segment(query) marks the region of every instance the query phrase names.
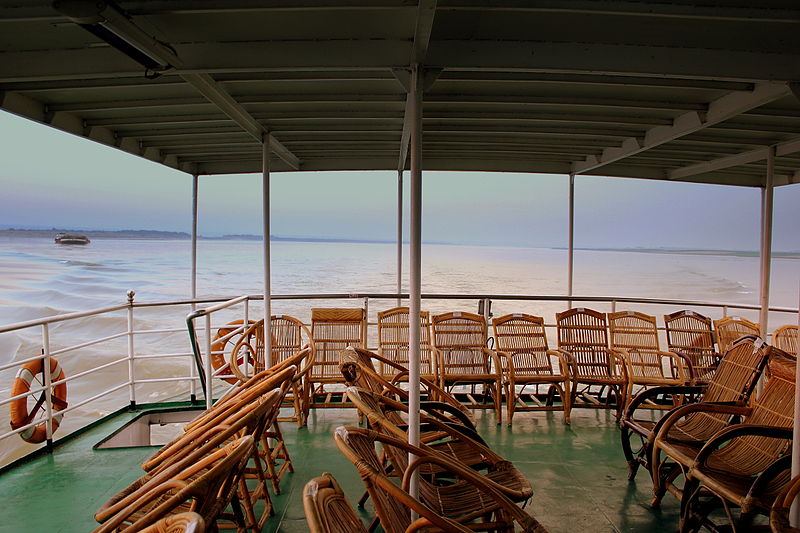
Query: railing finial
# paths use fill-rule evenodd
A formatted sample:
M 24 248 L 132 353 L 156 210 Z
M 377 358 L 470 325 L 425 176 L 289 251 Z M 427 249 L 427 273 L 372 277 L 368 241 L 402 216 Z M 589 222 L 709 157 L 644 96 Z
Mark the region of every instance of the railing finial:
M 126 294 L 127 294 L 128 305 L 132 305 L 134 301 L 135 291 L 131 290 L 128 290 Z

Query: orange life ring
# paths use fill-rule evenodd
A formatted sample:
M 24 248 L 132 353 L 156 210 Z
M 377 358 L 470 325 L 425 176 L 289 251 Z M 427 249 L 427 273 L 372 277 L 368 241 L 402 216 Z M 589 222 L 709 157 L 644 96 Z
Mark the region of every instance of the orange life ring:
M 33 422 L 46 400 L 46 391 L 42 391 L 29 413 L 28 408 L 28 399 L 34 396 L 28 395 L 13 400 L 10 404 L 10 423 L 12 429 L 18 429 Z M 44 384 L 44 359 L 38 359 L 23 365 L 17 373 L 12 385 L 11 393 L 12 397 L 29 393 L 37 375 L 41 373 L 41 383 Z M 67 388 L 64 371 L 55 359 L 50 357 L 50 382 L 57 384 L 51 386 L 51 394 L 53 411 L 63 411 L 67 406 Z M 19 434 L 22 439 L 31 443 L 41 443 L 47 439 L 46 420 L 41 423 L 26 429 Z M 64 414 L 54 414 L 52 421 L 52 432 L 56 431 Z
M 235 320 L 218 329 L 211 344 L 211 360 L 214 370 L 221 374 L 231 374 L 233 373 L 229 365 L 227 352 L 233 349 L 242 335 L 235 335 L 223 340 L 218 340 L 227 336 L 243 324 L 243 320 Z M 240 382 L 238 378 L 236 376 L 221 378 L 230 384 L 236 384 Z M 254 365 L 252 358 L 252 354 L 248 353 L 249 364 Z M 248 325 L 256 322 L 249 319 Z M 245 362 L 241 361 L 242 365 Z

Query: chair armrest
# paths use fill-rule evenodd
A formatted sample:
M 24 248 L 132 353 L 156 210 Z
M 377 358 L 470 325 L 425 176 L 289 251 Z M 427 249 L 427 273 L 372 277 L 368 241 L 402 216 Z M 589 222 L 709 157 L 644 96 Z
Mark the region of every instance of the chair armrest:
M 432 416 L 441 417 L 440 419 L 445 423 L 452 422 L 452 418 L 456 418 L 464 426 L 474 431 L 475 427 L 471 420 L 466 415 L 464 412 L 448 403 L 437 401 L 426 401 L 420 403 L 420 408 L 431 414 Z M 443 415 L 441 412 L 446 412 L 448 416 Z
M 502 376 L 503 371 L 504 367 L 499 356 L 497 352 L 488 348 L 482 347 L 481 351 L 484 355 L 486 357 L 494 364 L 489 366 L 493 367 L 498 376 Z
M 674 424 L 687 415 L 701 412 L 747 416 L 752 412 L 752 408 L 734 405 L 706 402 L 700 402 L 676 407 L 670 411 L 659 420 L 653 430 L 653 437 L 655 438 L 667 434 Z
M 694 380 L 694 371 L 690 358 L 684 354 L 670 351 L 658 351 L 659 355 L 664 359 L 669 359 L 674 360 L 674 363 L 678 370 L 679 378 L 688 384 L 692 384 Z
M 634 396 L 626 410 L 622 420 L 632 419 L 635 412 L 643 403 L 661 395 L 672 394 L 672 395 L 679 394 L 702 394 L 705 390 L 706 386 L 670 386 L 659 386 L 646 389 Z
M 734 439 L 745 436 L 758 436 L 768 438 L 792 440 L 792 428 L 784 427 L 746 424 L 737 424 L 728 427 L 718 432 L 710 439 L 706 443 L 702 448 L 695 459 L 693 467 L 700 467 L 705 466 L 707 460 L 713 452 L 720 448 L 724 444 Z

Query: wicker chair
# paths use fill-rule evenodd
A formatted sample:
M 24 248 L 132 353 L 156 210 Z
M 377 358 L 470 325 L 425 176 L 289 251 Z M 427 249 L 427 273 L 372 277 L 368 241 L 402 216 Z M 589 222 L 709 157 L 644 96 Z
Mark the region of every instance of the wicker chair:
M 721 504 L 732 527 L 736 530 L 736 523 L 743 529 L 749 529 L 755 514 L 768 515 L 777 495 L 790 482 L 791 451 L 794 414 L 795 376 L 795 360 L 788 361 L 777 349 L 772 355 L 769 365 L 770 376 L 763 390 L 750 407 L 706 406 L 711 409 L 729 411 L 743 417 L 743 423 L 730 426 L 716 434 L 699 450 L 670 447 L 670 451 L 682 465 L 692 465 L 686 477 L 681 504 L 681 532 L 694 532 L 705 526 L 714 531 L 720 527 L 711 520 L 710 513 Z M 739 507 L 739 520 L 734 520 L 732 507 Z
M 208 455 L 189 455 L 167 472 L 144 483 L 129 495 L 130 504 L 108 517 L 93 533 L 107 533 L 125 530 L 136 531 L 152 525 L 168 515 L 188 511 L 197 512 L 207 524 L 214 524 L 232 500 L 241 481 L 246 463 L 254 448 L 254 438 L 250 435 L 246 435 Z M 238 507 L 234 505 L 238 531 L 244 531 L 245 527 Z
M 723 353 L 740 337 L 746 335 L 760 335 L 760 329 L 759 325 L 742 317 L 736 316 L 729 316 L 718 320 L 714 320 L 714 326 L 719 353 Z
M 473 470 L 441 454 L 411 445 L 401 440 L 370 430 L 353 427 L 338 427 L 334 436 L 338 448 L 356 467 L 371 497 L 383 529 L 389 533 L 415 531 L 432 525 L 448 532 L 514 530 L 515 523 L 527 532 L 546 533 L 544 527 L 504 495 L 498 486 Z M 408 487 L 415 472 L 422 467 L 430 468 L 432 464 L 456 478 L 450 485 L 437 485 L 428 481 L 424 475 L 419 476 L 420 501 L 408 495 Z M 382 463 L 375 451 L 376 442 L 380 444 L 387 453 L 398 461 L 395 465 L 402 480 L 399 487 L 386 476 Z M 409 508 L 419 514 L 420 519 L 411 523 Z M 412 463 L 408 463 L 409 452 L 417 458 Z
M 468 407 L 475 409 L 494 409 L 498 426 L 502 421 L 502 366 L 496 353 L 487 348 L 487 332 L 486 323 L 483 316 L 464 312 L 453 312 L 433 316 L 432 323 L 434 346 L 438 376 L 441 388 L 450 391 L 457 385 L 473 385 L 473 391 L 464 395 Z M 483 385 L 482 401 L 478 401 L 474 392 L 474 385 Z
M 768 362 L 778 350 L 761 342 L 760 338 L 749 336 L 740 339 L 726 354 L 722 360 L 713 380 L 708 386 L 701 402 L 681 406 L 674 409 L 664 416 L 652 430 L 648 462 L 653 482 L 653 507 L 658 507 L 666 491 L 681 499 L 683 491 L 675 482 L 693 462 L 697 453 L 710 438 L 730 425 L 735 418 L 743 414 L 759 376 Z
M 565 422 L 569 423 L 569 383 L 568 364 L 561 352 L 549 350 L 545 332 L 543 318 L 526 314 L 509 314 L 493 319 L 492 324 L 498 355 L 504 366 L 504 382 L 507 405 L 508 425 L 512 426 L 514 413 L 518 411 L 540 411 L 561 410 L 565 411 Z M 544 404 L 539 399 L 537 393 L 540 385 L 548 385 L 548 392 Z M 553 405 L 556 392 L 561 400 L 561 406 Z M 527 386 L 535 388 L 533 392 L 525 394 Z M 558 362 L 554 368 L 553 360 Z
M 605 314 L 590 309 L 574 308 L 561 313 L 556 314 L 558 337 L 558 349 L 568 362 L 570 369 L 570 381 L 571 385 L 569 410 L 575 406 L 578 396 L 584 400 L 581 405 L 587 407 L 608 407 L 613 393 L 616 403 L 616 417 L 620 419 L 625 402 L 625 395 L 627 384 L 625 360 L 621 353 L 609 347 Z M 602 393 L 607 387 L 609 391 L 603 406 Z M 594 397 L 592 393 L 592 387 L 600 388 Z M 568 420 L 569 413 L 565 411 L 565 416 Z
M 798 325 L 785 325 L 776 329 L 773 334 L 773 345 L 787 353 L 796 356 L 798 355 Z
M 710 379 L 717 367 L 721 355 L 715 350 L 711 319 L 693 311 L 683 310 L 664 316 L 668 349 L 673 352 L 686 356 L 692 365 L 692 375 L 694 379 L 705 381 Z
M 205 533 L 205 522 L 202 516 L 194 512 L 185 512 L 165 517 L 154 524 L 141 530 L 140 533 Z
M 795 501 L 800 490 L 800 475 L 794 477 L 780 492 L 776 497 L 770 512 L 770 525 L 772 533 L 800 533 L 800 528 L 791 526 L 790 521 L 790 510 L 792 505 Z
M 312 479 L 305 485 L 303 492 L 303 503 L 308 529 L 312 533 L 368 533 L 367 529 L 354 511 L 343 491 L 334 477 L 326 472 L 320 476 Z
M 654 434 L 668 418 L 667 414 L 656 423 L 650 415 L 645 418 L 636 415 L 640 407 L 654 401 L 661 404 L 674 402 L 699 401 L 718 403 L 729 403 L 743 405 L 747 403 L 766 363 L 767 347 L 755 336 L 747 336 L 738 340 L 725 354 L 719 365 L 719 369 L 708 383 L 692 385 L 657 387 L 645 390 L 634 397 L 627 407 L 620 425 L 622 448 L 629 467 L 629 480 L 634 478 L 640 465 L 650 471 L 650 458 Z M 683 433 L 692 434 L 697 432 L 697 437 L 691 440 L 703 440 L 726 425 L 729 417 L 723 417 L 709 421 L 702 418 L 695 420 L 688 419 L 676 427 L 676 435 Z M 631 444 L 631 440 L 638 441 L 638 449 L 634 451 Z M 711 424 L 705 433 L 705 424 Z
M 305 397 L 309 398 L 309 407 L 341 407 L 344 397 L 343 392 L 326 391 L 324 386 L 332 384 L 344 384 L 339 368 L 341 361 L 340 352 L 349 346 L 365 347 L 367 326 L 365 310 L 360 308 L 314 308 L 312 312 L 312 336 L 315 353 L 315 362 L 305 380 Z
M 397 307 L 378 313 L 378 352 L 382 357 L 391 361 L 404 368 L 409 368 L 409 307 Z M 430 313 L 423 310 L 420 314 L 420 376 L 430 381 L 434 381 L 436 377 L 433 354 L 430 339 Z M 385 378 L 391 380 L 398 373 L 397 366 L 385 364 L 381 362 L 379 370 Z
M 662 351 L 659 345 L 656 317 L 633 311 L 621 311 L 607 314 L 611 347 L 618 350 L 624 355 L 628 381 L 628 385 L 626 397 L 630 400 L 633 396 L 633 390 L 636 385 L 641 387 L 688 384 L 690 380 L 690 367 L 685 358 L 675 353 Z M 673 370 L 670 375 L 665 374 L 665 368 Z
M 250 344 L 252 350 L 242 350 L 241 358 L 233 358 L 236 371 L 241 372 L 240 368 L 255 368 L 257 359 L 253 356 L 258 347 L 252 347 L 251 340 L 245 337 L 245 331 L 250 329 L 251 336 L 254 331 L 250 328 L 257 323 L 251 320 L 243 328 L 243 320 L 235 320 L 217 329 L 212 340 L 211 349 L 212 364 L 216 375 L 228 383 L 235 384 L 239 383 L 240 379 L 235 372 L 230 363 L 232 358 L 233 348 L 243 341 Z M 197 339 L 192 336 L 192 344 L 195 349 L 196 357 L 200 357 Z

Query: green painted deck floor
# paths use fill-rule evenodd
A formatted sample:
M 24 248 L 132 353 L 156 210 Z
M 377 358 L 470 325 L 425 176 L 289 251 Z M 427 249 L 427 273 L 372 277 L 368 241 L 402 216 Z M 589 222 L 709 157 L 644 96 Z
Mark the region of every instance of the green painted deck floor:
M 479 430 L 493 450 L 514 462 L 530 478 L 535 495 L 526 509 L 534 515 L 553 533 L 580 531 L 605 532 L 640 532 L 673 531 L 677 530 L 678 502 L 668 496 L 659 512 L 648 506 L 652 486 L 646 472 L 640 472 L 635 482 L 627 482 L 627 469 L 620 449 L 619 434 L 611 411 L 575 409 L 572 426 L 564 426 L 561 413 L 519 413 L 512 428 L 495 425 L 492 413 L 478 413 Z M 153 448 L 130 448 L 92 451 L 91 446 L 130 419 L 133 415 L 123 414 L 57 447 L 55 453 L 17 467 L 0 475 L 0 500 L 3 504 L 0 532 L 90 532 L 96 525 L 92 517 L 95 510 L 110 497 L 141 475 L 140 463 L 153 452 Z M 353 505 L 358 499 L 363 487 L 353 466 L 344 459 L 334 445 L 332 435 L 336 426 L 356 424 L 356 415 L 352 409 L 329 409 L 313 411 L 307 428 L 298 429 L 290 422 L 281 425 L 296 469 L 283 479 L 281 495 L 273 497 L 275 516 L 270 519 L 264 530 L 270 532 L 306 531 L 301 499 L 302 488 L 308 480 L 324 471 L 332 473 L 340 482 Z

